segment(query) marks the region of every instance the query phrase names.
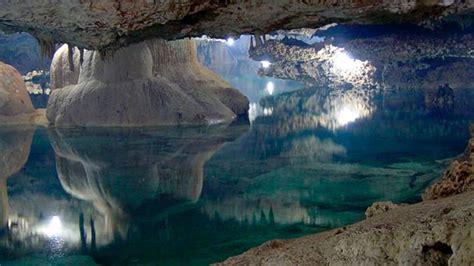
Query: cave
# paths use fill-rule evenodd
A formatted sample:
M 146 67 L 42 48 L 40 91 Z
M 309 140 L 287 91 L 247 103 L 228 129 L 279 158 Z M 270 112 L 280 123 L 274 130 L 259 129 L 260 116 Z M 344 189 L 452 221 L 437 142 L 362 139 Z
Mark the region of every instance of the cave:
M 469 265 L 473 264 L 474 234 L 474 60 L 474 2 L 461 0 L 377 1 L 211 1 L 126 1 L 0 0 L 0 265 L 439 265 Z

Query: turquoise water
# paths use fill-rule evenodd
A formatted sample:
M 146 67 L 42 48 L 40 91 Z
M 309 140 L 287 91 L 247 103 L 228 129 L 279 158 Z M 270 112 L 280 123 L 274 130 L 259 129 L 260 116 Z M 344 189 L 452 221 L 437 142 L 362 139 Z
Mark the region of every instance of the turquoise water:
M 271 239 L 297 237 L 349 224 L 363 219 L 365 209 L 374 201 L 416 202 L 425 188 L 440 176 L 451 158 L 462 152 L 468 138 L 469 118 L 440 118 L 418 113 L 375 112 L 371 116 L 334 128 L 314 124 L 298 117 L 308 114 L 308 110 L 282 115 L 275 104 L 272 116 L 258 117 L 253 123 L 204 127 L 183 127 L 79 129 L 0 128 L 2 183 L 1 210 L 3 226 L 0 245 L 0 263 L 5 265 L 72 264 L 94 264 L 204 265 L 223 260 Z M 290 118 L 301 122 L 293 123 Z

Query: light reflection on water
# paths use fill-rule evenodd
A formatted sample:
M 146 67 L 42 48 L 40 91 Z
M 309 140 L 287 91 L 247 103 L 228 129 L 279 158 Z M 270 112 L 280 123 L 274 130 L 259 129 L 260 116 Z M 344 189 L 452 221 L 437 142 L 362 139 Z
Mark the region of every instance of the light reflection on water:
M 40 264 L 57 263 L 86 265 L 94 263 L 113 264 L 206 265 L 240 253 L 267 240 L 278 238 L 291 238 L 350 224 L 363 218 L 365 209 L 375 201 L 416 202 L 426 187 L 442 173 L 450 159 L 463 151 L 468 135 L 469 117 L 440 117 L 423 107 L 423 98 L 410 95 L 383 95 L 352 88 L 328 89 L 317 87 L 302 88 L 302 83 L 261 77 L 254 74 L 262 63 L 239 59 L 233 63 L 216 66 L 219 73 L 250 99 L 250 125 L 213 125 L 206 127 L 106 128 L 70 129 L 0 128 L 0 210 L 2 226 L 0 238 L 0 264 Z M 341 55 L 337 60 L 343 71 L 350 73 L 353 69 L 351 58 Z M 218 43 L 228 49 L 249 49 L 240 45 L 241 39 Z
M 415 202 L 425 187 L 441 174 L 446 165 L 444 159 L 453 157 L 462 151 L 468 136 L 468 120 L 436 118 L 424 115 L 414 116 L 377 112 L 368 117 L 358 119 L 341 128 L 331 129 L 305 122 L 299 118 L 308 110 L 288 116 L 278 110 L 281 103 L 275 102 L 273 116 L 257 118 L 251 126 L 243 125 L 199 127 L 183 127 L 87 129 L 53 129 L 9 128 L 0 130 L 2 154 L 16 154 L 17 161 L 2 157 L 1 164 L 7 170 L 8 191 L 2 199 L 2 213 L 10 223 L 3 229 L 0 258 L 3 263 L 20 258 L 20 262 L 40 260 L 53 261 L 92 258 L 101 263 L 136 263 L 157 262 L 162 265 L 205 264 L 221 260 L 270 239 L 295 237 L 344 225 L 361 219 L 367 206 L 377 200 L 392 200 L 398 202 Z M 289 128 L 291 117 L 301 122 Z

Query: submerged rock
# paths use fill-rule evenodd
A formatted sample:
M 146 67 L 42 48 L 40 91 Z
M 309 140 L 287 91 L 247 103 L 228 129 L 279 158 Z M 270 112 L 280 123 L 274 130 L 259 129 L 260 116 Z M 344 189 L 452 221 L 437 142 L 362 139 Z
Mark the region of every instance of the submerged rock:
M 226 82 L 200 64 L 197 60 L 195 43 L 190 40 L 168 42 L 160 40 L 154 40 L 133 45 L 119 50 L 111 55 L 105 55 L 92 51 L 85 52 L 77 83 L 59 89 L 57 85 L 74 83 L 74 75 L 63 75 L 68 71 L 62 62 L 64 58 L 64 49 L 55 58 L 51 72 L 53 77 L 57 77 L 56 88 L 52 93 L 48 104 L 47 115 L 49 122 L 58 125 L 76 125 L 80 126 L 99 125 L 127 125 L 134 126 L 168 124 L 209 124 L 230 121 L 239 116 L 246 116 L 248 108 L 248 99 Z

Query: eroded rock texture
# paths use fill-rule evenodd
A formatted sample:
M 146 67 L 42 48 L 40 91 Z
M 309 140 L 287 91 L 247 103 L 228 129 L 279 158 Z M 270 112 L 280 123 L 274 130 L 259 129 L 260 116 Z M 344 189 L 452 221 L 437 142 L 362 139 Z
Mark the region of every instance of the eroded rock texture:
M 1 0 L 0 5 L 0 26 L 5 29 L 16 31 L 27 31 L 44 40 L 66 43 L 93 50 L 113 49 L 152 37 L 158 37 L 169 39 L 206 35 L 217 37 L 224 37 L 230 34 L 251 33 L 263 33 L 281 29 L 322 26 L 334 22 L 345 22 L 349 23 L 360 22 L 412 22 L 419 23 L 431 18 L 437 18 L 443 15 L 462 14 L 471 10 L 474 5 L 473 1 L 453 0 L 391 1 L 386 0 L 340 1 L 292 1 L 286 0 L 264 1 L 218 1 L 212 0 L 196 1 L 192 0 L 182 1 L 124 1 L 57 1 L 54 5 L 48 0 L 27 1 L 15 0 Z
M 195 43 L 190 40 L 184 40 L 169 42 L 161 40 L 152 40 L 121 49 L 109 56 L 90 51 L 84 53 L 82 66 L 78 65 L 74 55 L 69 65 L 64 63 L 64 58 L 69 55 L 63 47 L 53 62 L 51 71 L 55 89 L 49 99 L 47 114 L 49 122 L 58 125 L 130 125 L 185 124 L 200 124 L 228 122 L 239 116 L 245 116 L 248 109 L 248 100 L 215 74 L 204 67 L 197 60 Z M 73 84 L 78 71 L 77 84 Z M 58 89 L 60 84 L 69 86 Z M 72 64 L 74 71 L 70 71 Z
M 350 226 L 293 240 L 278 240 L 270 241 L 239 256 L 231 258 L 218 265 L 365 265 L 379 265 L 384 264 L 407 265 L 469 265 L 474 259 L 473 255 L 474 239 L 471 232 L 474 225 L 474 192 L 467 193 L 448 198 L 399 207 Z
M 433 200 L 441 198 L 445 198 L 454 195 L 474 190 L 474 137 L 471 138 L 465 151 L 461 156 L 453 161 L 444 174 L 441 180 L 434 184 L 426 190 L 423 196 L 423 200 Z M 472 128 L 472 133 L 474 133 L 474 125 Z
M 471 113 L 472 100 L 473 76 L 472 65 L 474 61 L 473 46 L 473 34 L 464 32 L 447 33 L 439 35 L 434 32 L 420 29 L 409 31 L 398 29 L 398 33 L 380 34 L 374 36 L 344 40 L 328 40 L 310 45 L 294 39 L 272 40 L 261 40 L 259 36 L 255 37 L 256 42 L 250 48 L 250 56 L 256 60 L 268 60 L 272 62 L 270 66 L 259 70 L 260 74 L 273 77 L 302 81 L 308 84 L 329 87 L 335 91 L 351 89 L 359 90 L 364 94 L 376 92 L 385 95 L 400 91 L 416 92 L 423 95 L 424 99 L 422 105 L 431 111 L 441 114 L 458 113 Z M 355 32 L 363 32 L 362 27 Z M 345 28 L 339 25 L 339 31 Z M 370 33 L 370 27 L 366 31 Z

